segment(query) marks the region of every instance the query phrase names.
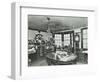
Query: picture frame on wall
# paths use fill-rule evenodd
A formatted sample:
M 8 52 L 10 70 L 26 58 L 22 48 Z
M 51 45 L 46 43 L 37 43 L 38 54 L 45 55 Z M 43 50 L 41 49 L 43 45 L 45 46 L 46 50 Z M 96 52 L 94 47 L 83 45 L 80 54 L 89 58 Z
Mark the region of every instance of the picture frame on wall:
M 26 79 L 43 78 L 59 76 L 85 74 L 89 74 L 93 73 L 94 74 L 96 70 L 96 64 L 95 57 L 92 52 L 93 48 L 93 47 L 90 46 L 95 42 L 94 38 L 95 32 L 95 21 L 96 15 L 95 17 L 96 10 L 95 8 L 73 7 L 61 8 L 46 7 L 44 6 L 39 7 L 39 5 L 35 6 L 31 3 L 12 3 L 12 10 L 11 14 L 12 18 L 11 20 L 12 25 L 11 29 L 12 35 L 11 33 L 12 44 L 11 67 L 11 77 L 14 79 Z

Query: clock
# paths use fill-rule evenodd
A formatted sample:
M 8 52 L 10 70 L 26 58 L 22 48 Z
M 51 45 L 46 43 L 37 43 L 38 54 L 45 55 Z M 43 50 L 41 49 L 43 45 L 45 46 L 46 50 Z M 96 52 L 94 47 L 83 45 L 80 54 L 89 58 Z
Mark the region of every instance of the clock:
M 80 38 L 78 34 L 76 33 L 75 37 L 75 41 L 78 42 L 80 41 Z

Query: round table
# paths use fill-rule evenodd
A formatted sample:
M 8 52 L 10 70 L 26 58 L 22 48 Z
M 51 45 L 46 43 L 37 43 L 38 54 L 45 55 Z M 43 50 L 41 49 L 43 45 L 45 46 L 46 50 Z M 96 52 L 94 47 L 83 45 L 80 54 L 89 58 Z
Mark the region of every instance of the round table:
M 46 58 L 48 65 L 69 65 L 76 64 L 77 60 L 77 56 L 76 55 L 71 55 L 67 57 L 66 61 L 59 60 L 58 58 L 55 58 L 54 53 L 48 53 L 46 56 Z M 71 58 L 73 56 L 74 58 L 70 60 L 69 58 Z

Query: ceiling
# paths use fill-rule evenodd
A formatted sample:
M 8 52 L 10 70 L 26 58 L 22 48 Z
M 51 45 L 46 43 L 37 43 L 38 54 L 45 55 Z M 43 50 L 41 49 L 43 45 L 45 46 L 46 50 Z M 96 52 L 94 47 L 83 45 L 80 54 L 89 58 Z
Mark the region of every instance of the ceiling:
M 77 28 L 84 27 L 88 26 L 88 18 L 86 17 L 75 17 L 65 16 L 67 17 L 61 16 L 41 16 L 33 15 L 29 15 L 28 18 L 28 28 L 31 29 L 35 30 L 46 31 L 48 28 L 49 27 L 51 31 L 55 31 L 68 30 Z M 50 19 L 47 19 L 48 18 Z

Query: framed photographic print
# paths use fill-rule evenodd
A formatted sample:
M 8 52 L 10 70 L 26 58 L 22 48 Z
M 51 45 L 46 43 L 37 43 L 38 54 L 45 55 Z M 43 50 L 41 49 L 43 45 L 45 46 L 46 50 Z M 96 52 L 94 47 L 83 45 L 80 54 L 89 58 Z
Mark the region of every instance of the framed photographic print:
M 84 74 L 88 74 L 95 73 L 96 66 L 95 65 L 96 63 L 95 58 L 93 53 L 96 50 L 92 51 L 94 47 L 91 47 L 95 41 L 94 42 L 95 26 L 95 9 L 93 8 L 82 8 L 78 7 L 58 8 L 54 8 L 42 7 L 34 6 L 34 4 L 22 3 L 13 3 L 12 6 L 12 70 L 11 68 L 12 74 L 12 78 L 17 79 L 26 79 L 43 78 L 59 76 Z

